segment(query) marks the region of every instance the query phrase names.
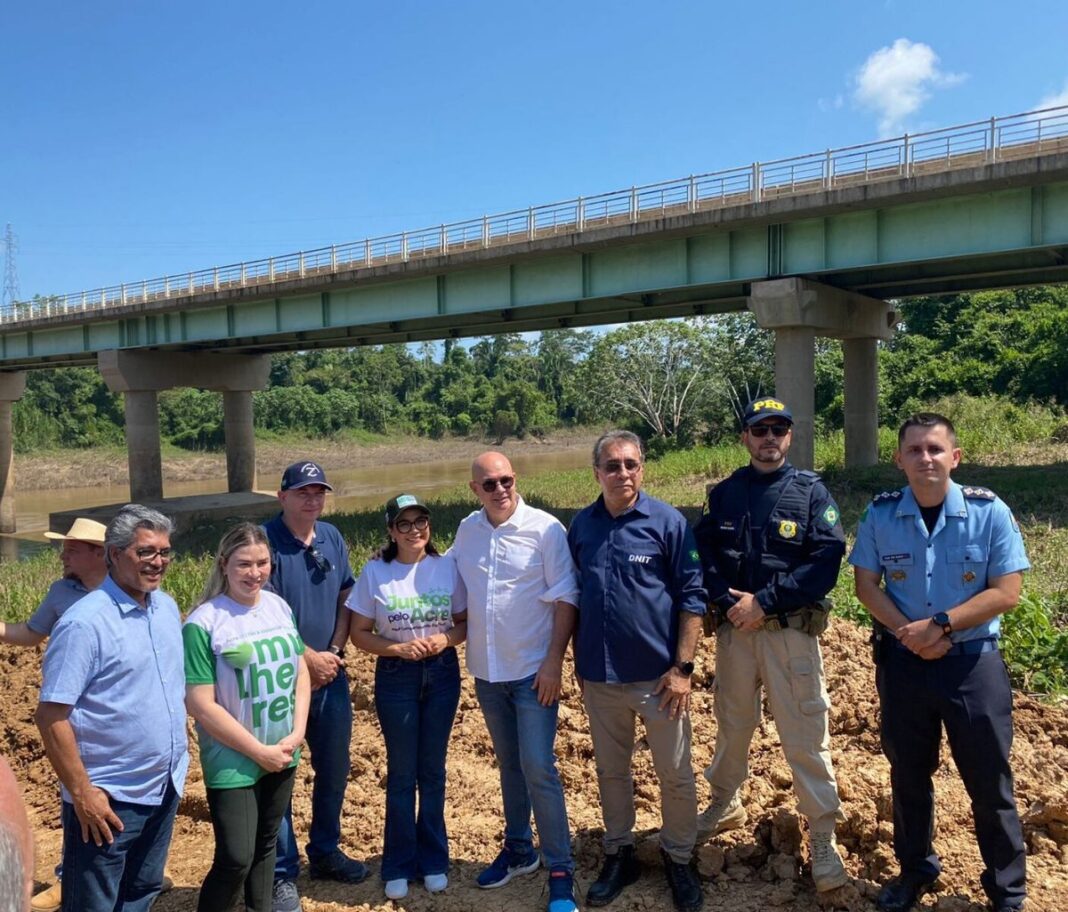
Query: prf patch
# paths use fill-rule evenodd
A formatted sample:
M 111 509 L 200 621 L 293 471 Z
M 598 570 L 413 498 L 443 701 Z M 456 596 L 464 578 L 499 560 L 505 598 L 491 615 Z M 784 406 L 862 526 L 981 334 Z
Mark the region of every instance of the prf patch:
M 841 516 L 837 508 L 833 504 L 829 504 L 826 508 L 822 515 L 823 520 L 831 527 L 835 526 Z
M 784 520 L 779 522 L 778 531 L 780 536 L 785 539 L 793 539 L 797 534 L 798 529 L 796 522 L 788 520 Z
M 772 398 L 768 398 L 757 401 L 752 404 L 752 410 L 754 413 L 759 412 L 765 409 L 770 409 L 782 411 L 786 410 L 785 404 L 778 400 Z

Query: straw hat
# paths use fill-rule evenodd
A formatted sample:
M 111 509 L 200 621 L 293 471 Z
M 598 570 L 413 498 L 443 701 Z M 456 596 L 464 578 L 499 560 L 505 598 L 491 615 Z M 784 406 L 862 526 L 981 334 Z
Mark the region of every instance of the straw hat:
M 98 522 L 85 518 L 78 517 L 74 522 L 69 531 L 65 534 L 48 531 L 44 533 L 45 537 L 54 540 L 73 540 L 95 544 L 103 545 L 105 541 L 106 526 Z

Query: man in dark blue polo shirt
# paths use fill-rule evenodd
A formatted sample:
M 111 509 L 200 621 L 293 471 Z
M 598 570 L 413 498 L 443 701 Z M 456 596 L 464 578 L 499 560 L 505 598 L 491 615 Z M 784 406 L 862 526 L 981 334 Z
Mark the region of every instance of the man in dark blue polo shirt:
M 278 496 L 283 511 L 264 526 L 272 550 L 271 588 L 291 606 L 302 639 L 313 688 L 306 738 L 315 775 L 312 791 L 312 816 L 307 851 L 310 876 L 357 884 L 369 875 L 366 866 L 344 854 L 339 847 L 341 810 L 349 772 L 352 713 L 348 682 L 342 658 L 348 636 L 349 612 L 343 606 L 354 581 L 344 540 L 336 527 L 318 520 L 324 508 L 326 494 L 332 490 L 320 465 L 304 460 L 290 466 L 284 471 Z M 286 812 L 279 831 L 272 911 L 277 912 L 299 912 L 300 901 L 295 882 L 300 868 L 290 806 Z
M 636 717 L 641 716 L 661 788 L 662 824 L 659 842 L 676 909 L 695 912 L 703 906 L 703 894 L 691 861 L 696 837 L 696 790 L 690 755 L 691 726 L 688 713 L 691 673 L 706 604 L 701 568 L 692 531 L 679 511 L 641 491 L 644 457 L 641 439 L 628 431 L 612 431 L 602 436 L 594 447 L 594 473 L 603 494 L 574 518 L 567 538 L 579 573 L 580 593 L 574 660 L 590 722 L 605 829 L 605 863 L 597 881 L 588 890 L 587 905 L 600 906 L 610 903 L 624 887 L 638 878 L 633 831 L 635 819 L 632 767 Z

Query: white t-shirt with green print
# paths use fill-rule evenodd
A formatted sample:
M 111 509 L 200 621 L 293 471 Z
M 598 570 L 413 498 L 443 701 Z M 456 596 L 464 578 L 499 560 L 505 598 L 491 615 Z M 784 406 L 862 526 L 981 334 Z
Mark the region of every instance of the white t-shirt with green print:
M 183 632 L 186 684 L 192 685 L 214 684 L 216 702 L 262 743 L 275 744 L 293 731 L 296 682 L 304 645 L 296 629 L 290 606 L 275 594 L 263 591 L 256 606 L 248 607 L 222 594 L 196 608 L 185 621 Z M 247 756 L 217 741 L 198 724 L 197 731 L 205 786 L 218 789 L 249 787 L 267 772 Z M 297 752 L 290 766 L 295 766 L 300 758 Z

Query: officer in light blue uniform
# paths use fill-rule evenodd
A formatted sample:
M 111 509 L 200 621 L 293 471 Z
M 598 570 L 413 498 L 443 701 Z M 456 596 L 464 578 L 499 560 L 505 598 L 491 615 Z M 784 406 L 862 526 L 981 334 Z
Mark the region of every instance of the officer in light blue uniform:
M 895 460 L 910 482 L 905 488 L 877 495 L 863 514 L 849 561 L 855 568 L 856 593 L 875 618 L 876 681 L 881 704 L 883 748 L 891 764 L 894 817 L 894 847 L 902 872 L 882 888 L 876 904 L 884 912 L 905 912 L 927 891 L 941 870 L 933 845 L 934 809 L 932 774 L 938 765 L 942 725 L 972 804 L 977 840 L 986 867 L 980 880 L 996 912 L 1019 909 L 1025 899 L 1025 848 L 1013 791 L 1009 754 L 1013 736 L 1011 687 L 998 646 L 1001 614 L 1018 604 L 1023 571 L 1029 568 L 1021 533 L 1008 507 L 987 488 L 962 486 L 949 479 L 961 456 L 950 420 L 925 412 L 908 419 L 900 429 Z

